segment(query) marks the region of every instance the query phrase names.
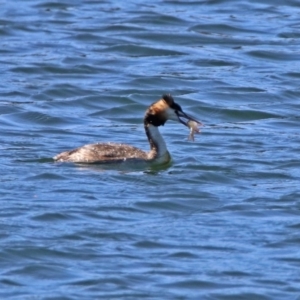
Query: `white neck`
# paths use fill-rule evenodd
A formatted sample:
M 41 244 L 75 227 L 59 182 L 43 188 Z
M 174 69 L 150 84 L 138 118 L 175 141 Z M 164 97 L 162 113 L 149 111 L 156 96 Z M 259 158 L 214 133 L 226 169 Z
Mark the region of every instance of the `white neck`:
M 164 155 L 168 152 L 165 141 L 159 131 L 158 127 L 148 124 L 146 131 L 148 131 L 148 134 L 147 134 L 151 148 L 150 155 L 154 155 L 153 154 L 157 157 L 165 156 Z

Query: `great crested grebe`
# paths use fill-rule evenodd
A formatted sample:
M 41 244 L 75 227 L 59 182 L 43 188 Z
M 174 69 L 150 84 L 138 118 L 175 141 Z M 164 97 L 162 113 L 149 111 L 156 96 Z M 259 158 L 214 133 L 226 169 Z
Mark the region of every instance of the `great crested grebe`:
M 161 99 L 150 105 L 145 114 L 144 121 L 144 127 L 150 146 L 150 151 L 146 152 L 130 145 L 113 143 L 103 143 L 89 144 L 69 151 L 63 152 L 55 156 L 53 159 L 58 162 L 69 162 L 90 164 L 93 163 L 115 163 L 135 161 L 136 162 L 142 162 L 165 163 L 170 161 L 170 155 L 167 149 L 165 142 L 158 129 L 159 126 L 164 125 L 167 120 L 172 120 L 177 121 L 188 127 L 188 121 L 193 121 L 199 124 L 202 124 L 192 117 L 183 112 L 180 106 L 174 102 L 174 100 L 171 95 L 163 95 Z M 182 118 L 186 119 L 185 122 Z

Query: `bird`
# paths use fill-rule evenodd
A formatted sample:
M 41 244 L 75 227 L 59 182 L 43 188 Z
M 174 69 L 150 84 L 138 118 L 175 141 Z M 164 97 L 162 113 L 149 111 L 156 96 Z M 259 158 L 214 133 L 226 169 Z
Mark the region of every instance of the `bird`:
M 143 162 L 157 164 L 163 164 L 169 162 L 171 159 L 170 153 L 168 152 L 166 144 L 159 130 L 159 126 L 163 126 L 168 120 L 173 120 L 189 127 L 188 121 L 192 121 L 201 124 L 201 122 L 190 116 L 183 111 L 180 105 L 175 102 L 171 94 L 164 94 L 160 99 L 149 106 L 144 116 L 144 129 L 150 145 L 150 151 L 144 151 L 131 145 L 108 142 L 106 143 L 100 143 L 88 144 L 75 149 L 63 152 L 53 157 L 55 162 L 67 162 L 87 164 L 102 164 L 113 163 L 136 162 Z

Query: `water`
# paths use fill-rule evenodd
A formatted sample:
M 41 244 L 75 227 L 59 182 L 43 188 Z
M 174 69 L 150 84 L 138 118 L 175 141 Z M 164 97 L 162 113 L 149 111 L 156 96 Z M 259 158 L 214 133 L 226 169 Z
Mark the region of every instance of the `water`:
M 140 0 L 118 1 L 5 1 L 1 2 L 0 23 L 1 80 L 0 85 L 0 160 L 2 172 L 0 179 L 1 212 L 0 297 L 4 299 L 300 299 L 300 265 L 299 114 L 300 53 L 299 49 L 300 5 L 299 1 L 153 1 L 149 3 Z M 185 111 L 199 118 L 206 125 L 193 143 L 187 141 L 188 130 L 181 125 L 169 122 L 161 129 L 173 158 L 172 165 L 154 169 L 146 169 L 54 164 L 50 158 L 61 151 L 96 141 L 126 142 L 148 150 L 142 124 L 142 117 L 147 106 L 166 92 L 171 93 Z

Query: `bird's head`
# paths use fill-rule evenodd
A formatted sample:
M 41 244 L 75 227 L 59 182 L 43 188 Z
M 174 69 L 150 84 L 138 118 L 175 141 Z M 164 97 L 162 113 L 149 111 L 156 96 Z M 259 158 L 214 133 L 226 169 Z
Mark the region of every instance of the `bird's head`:
M 188 127 L 188 121 L 193 121 L 199 124 L 202 124 L 193 117 L 189 115 L 184 112 L 179 104 L 175 103 L 173 97 L 169 94 L 164 94 L 162 98 L 151 105 L 147 110 L 145 116 L 145 124 L 151 124 L 156 127 L 159 126 L 164 125 L 167 120 L 171 120 L 179 122 Z

